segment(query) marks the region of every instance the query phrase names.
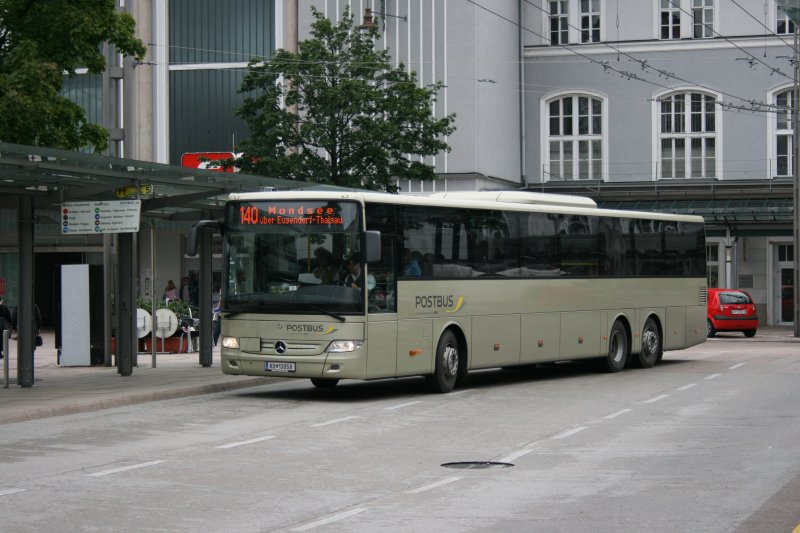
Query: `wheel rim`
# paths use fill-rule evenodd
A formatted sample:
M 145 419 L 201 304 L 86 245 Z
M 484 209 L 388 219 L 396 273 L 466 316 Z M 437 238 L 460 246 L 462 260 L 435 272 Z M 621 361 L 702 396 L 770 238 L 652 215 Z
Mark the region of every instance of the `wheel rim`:
M 612 335 L 610 342 L 610 347 L 609 351 L 611 358 L 615 363 L 619 363 L 622 361 L 624 353 L 623 348 L 623 344 L 621 341 L 621 334 L 616 330 Z
M 710 336 L 712 329 L 712 327 L 710 321 L 707 321 L 707 336 Z
M 451 344 L 447 344 L 443 351 L 443 367 L 447 373 L 448 377 L 451 377 L 457 375 L 458 369 L 458 348 Z
M 649 356 L 657 353 L 658 349 L 658 345 L 659 341 L 657 332 L 653 328 L 647 327 L 643 333 L 643 346 L 647 356 Z

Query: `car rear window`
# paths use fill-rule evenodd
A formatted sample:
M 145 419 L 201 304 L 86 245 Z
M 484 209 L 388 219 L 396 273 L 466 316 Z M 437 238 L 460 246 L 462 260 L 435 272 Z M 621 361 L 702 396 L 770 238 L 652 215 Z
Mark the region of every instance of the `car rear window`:
M 746 294 L 742 292 L 723 292 L 719 294 L 719 299 L 721 304 L 748 304 L 752 303 L 750 297 Z

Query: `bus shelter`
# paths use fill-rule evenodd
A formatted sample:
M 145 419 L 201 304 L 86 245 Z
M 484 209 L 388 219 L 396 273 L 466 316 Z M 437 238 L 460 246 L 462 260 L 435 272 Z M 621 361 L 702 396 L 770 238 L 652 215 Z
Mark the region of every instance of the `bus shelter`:
M 52 211 L 72 202 L 98 202 L 132 198 L 140 201 L 140 221 L 157 219 L 191 221 L 221 218 L 225 198 L 229 193 L 257 191 L 267 188 L 298 188 L 306 184 L 301 182 L 235 173 L 204 170 L 32 146 L 0 143 L 0 208 L 16 210 L 16 231 L 11 241 L 18 255 L 17 328 L 17 383 L 24 388 L 34 384 L 33 363 L 35 338 L 34 323 L 34 230 L 38 211 Z M 126 231 L 104 235 L 104 331 L 106 364 L 111 365 L 112 293 L 117 320 L 116 338 L 116 364 L 119 375 L 131 375 L 137 352 L 136 320 L 137 264 L 134 232 Z M 212 361 L 211 322 L 211 234 L 201 233 L 199 251 L 200 257 L 199 300 L 200 308 L 200 365 L 209 367 Z M 116 239 L 118 283 L 111 283 L 109 263 L 111 237 Z

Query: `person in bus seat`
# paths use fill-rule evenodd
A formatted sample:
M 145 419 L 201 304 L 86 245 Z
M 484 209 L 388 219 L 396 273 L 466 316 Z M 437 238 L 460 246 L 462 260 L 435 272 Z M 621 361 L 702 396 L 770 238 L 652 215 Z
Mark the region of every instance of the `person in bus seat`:
M 314 255 L 318 264 L 313 271 L 314 276 L 320 279 L 322 283 L 327 284 L 333 283 L 335 281 L 337 274 L 336 262 L 332 253 L 328 250 L 322 247 L 315 248 Z
M 360 255 L 356 253 L 350 255 L 346 262 L 342 278 L 345 286 L 358 289 L 364 287 L 364 277 L 361 268 L 361 262 Z M 371 291 L 376 287 L 376 281 L 373 275 L 369 274 L 366 281 L 368 290 Z
M 422 277 L 422 271 L 420 263 L 422 256 L 420 252 L 405 248 L 404 251 L 404 259 L 405 263 L 404 270 L 404 275 L 407 277 Z

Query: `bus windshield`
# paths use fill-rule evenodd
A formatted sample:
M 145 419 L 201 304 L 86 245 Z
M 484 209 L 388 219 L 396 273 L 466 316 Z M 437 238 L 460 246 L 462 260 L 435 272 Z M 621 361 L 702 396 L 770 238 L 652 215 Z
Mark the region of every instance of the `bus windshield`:
M 229 312 L 255 312 L 301 314 L 326 314 L 337 317 L 341 314 L 364 313 L 363 290 L 355 283 L 352 271 L 363 268 L 360 255 L 361 238 L 359 204 L 350 202 L 311 200 L 301 201 L 259 201 L 230 202 L 226 207 L 224 251 L 225 310 Z

